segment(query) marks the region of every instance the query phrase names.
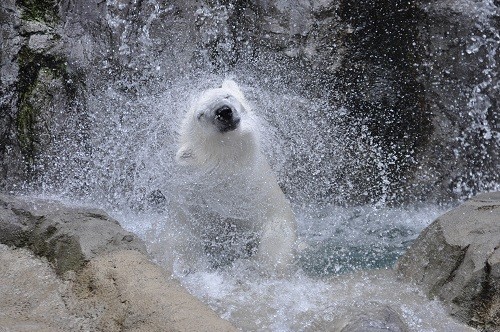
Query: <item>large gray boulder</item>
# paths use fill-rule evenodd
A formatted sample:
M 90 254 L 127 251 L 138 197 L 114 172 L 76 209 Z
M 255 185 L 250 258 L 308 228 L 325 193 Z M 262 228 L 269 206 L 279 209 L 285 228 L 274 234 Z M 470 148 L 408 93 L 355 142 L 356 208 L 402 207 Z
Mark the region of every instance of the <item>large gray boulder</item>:
M 54 201 L 25 197 L 21 198 L 0 194 L 0 243 L 16 247 L 25 247 L 31 250 L 37 255 L 45 257 L 54 264 L 55 269 L 60 275 L 70 270 L 78 271 L 90 260 L 100 255 L 118 250 L 136 250 L 146 255 L 145 244 L 138 237 L 122 228 L 117 221 L 107 215 L 104 211 L 91 208 L 84 208 L 68 207 L 58 202 Z
M 396 268 L 403 278 L 419 284 L 429 296 L 438 298 L 445 302 L 449 307 L 451 314 L 469 325 L 488 331 L 498 331 L 500 327 L 500 192 L 494 192 L 479 195 L 440 217 L 425 229 L 404 255 L 397 263 Z
M 0 325 L 8 330 L 73 331 L 225 331 L 235 331 L 234 327 L 190 294 L 162 268 L 150 261 L 143 242 L 135 235 L 122 229 L 119 223 L 101 210 L 81 207 L 70 207 L 55 201 L 26 197 L 16 197 L 0 194 L 0 276 L 3 281 L 0 287 Z

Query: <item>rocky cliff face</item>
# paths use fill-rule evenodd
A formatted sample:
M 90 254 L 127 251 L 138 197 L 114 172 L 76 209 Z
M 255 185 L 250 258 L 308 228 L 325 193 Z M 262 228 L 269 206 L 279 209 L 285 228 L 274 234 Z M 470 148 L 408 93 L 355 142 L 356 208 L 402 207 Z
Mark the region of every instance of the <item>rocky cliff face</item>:
M 2 30 L 0 123 L 1 185 L 2 190 L 15 190 L 26 180 L 56 187 L 63 176 L 81 180 L 81 190 L 87 190 L 88 175 L 99 148 L 93 139 L 107 112 L 120 120 L 131 115 L 125 100 L 135 103 L 139 96 L 155 94 L 185 80 L 199 81 L 202 75 L 234 75 L 246 85 L 261 88 L 280 98 L 287 95 L 301 96 L 301 102 L 281 102 L 287 109 L 263 114 L 274 127 L 282 142 L 278 150 L 284 156 L 279 171 L 281 182 L 288 194 L 298 200 L 310 199 L 343 202 L 397 202 L 418 199 L 446 200 L 468 196 L 479 190 L 495 188 L 499 181 L 496 167 L 499 157 L 498 109 L 499 13 L 498 2 L 487 0 L 470 3 L 466 1 L 391 1 L 383 5 L 376 1 L 260 1 L 250 4 L 244 1 L 175 1 L 167 3 L 119 0 L 75 2 L 8 0 L 0 5 Z M 313 106 L 307 101 L 320 99 L 320 103 Z
M 425 106 L 431 116 L 432 129 L 429 133 L 429 138 L 420 155 L 414 181 L 423 197 L 446 194 L 455 197 L 491 188 L 493 183 L 499 184 L 499 176 L 495 166 L 499 160 L 499 122 L 498 89 L 499 79 L 498 72 L 500 37 L 500 9 L 497 1 L 481 1 L 472 3 L 467 1 L 425 2 L 422 7 L 426 15 L 420 26 L 424 55 L 419 71 L 422 75 L 421 80 L 425 88 Z
M 83 68 L 71 63 L 69 55 L 70 51 L 64 43 L 65 38 L 64 27 L 59 14 L 59 8 L 54 1 L 6 1 L 1 6 L 2 28 L 2 49 L 1 53 L 0 88 L 2 96 L 0 101 L 1 117 L 0 133 L 1 137 L 0 152 L 2 159 L 0 169 L 2 188 L 7 184 L 13 185 L 41 176 L 47 167 L 57 162 L 52 156 L 63 154 L 63 150 L 72 147 L 83 151 L 82 147 L 84 130 L 80 130 L 88 125 L 85 112 L 85 101 L 86 97 Z

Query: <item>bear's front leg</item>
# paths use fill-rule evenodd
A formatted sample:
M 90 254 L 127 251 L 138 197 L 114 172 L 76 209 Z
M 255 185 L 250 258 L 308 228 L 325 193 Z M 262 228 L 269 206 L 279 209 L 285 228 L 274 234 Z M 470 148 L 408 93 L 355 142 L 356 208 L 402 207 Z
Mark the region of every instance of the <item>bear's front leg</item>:
M 294 260 L 294 249 L 296 241 L 296 227 L 293 215 L 282 215 L 276 216 L 263 223 L 263 227 L 257 255 L 258 262 L 261 268 L 270 274 L 283 277 L 289 275 L 292 271 Z

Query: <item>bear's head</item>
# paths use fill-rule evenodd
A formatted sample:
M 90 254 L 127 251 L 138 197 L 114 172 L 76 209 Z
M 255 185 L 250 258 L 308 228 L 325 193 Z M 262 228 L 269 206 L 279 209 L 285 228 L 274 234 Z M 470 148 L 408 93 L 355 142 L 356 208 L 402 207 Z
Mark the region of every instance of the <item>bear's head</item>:
M 248 154 L 253 153 L 257 140 L 253 116 L 249 105 L 238 85 L 233 80 L 225 80 L 220 88 L 206 90 L 196 99 L 185 117 L 180 133 L 180 148 L 176 155 L 177 161 L 182 164 L 198 164 L 206 161 L 210 157 L 222 158 L 230 156 L 234 159 L 242 153 Z
M 195 118 L 202 130 L 222 134 L 230 131 L 235 130 L 239 127 L 242 116 L 249 111 L 248 105 L 241 91 L 236 83 L 231 80 L 225 80 L 220 88 L 207 90 L 202 93 L 194 105 L 191 113 Z

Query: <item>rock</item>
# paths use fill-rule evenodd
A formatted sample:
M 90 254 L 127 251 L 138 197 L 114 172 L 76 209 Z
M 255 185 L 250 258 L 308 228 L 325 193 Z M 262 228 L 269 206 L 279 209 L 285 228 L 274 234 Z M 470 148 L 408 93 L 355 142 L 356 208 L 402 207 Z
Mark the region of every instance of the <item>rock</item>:
M 21 198 L 0 194 L 0 244 L 0 280 L 0 326 L 22 331 L 36 329 L 42 331 L 103 331 L 235 331 L 234 327 L 190 294 L 165 271 L 150 261 L 143 242 L 133 234 L 122 229 L 117 221 L 111 218 L 101 210 L 81 207 L 69 207 L 54 201 L 25 197 Z M 37 258 L 24 249 L 29 249 L 41 258 Z M 5 244 L 15 248 L 23 247 L 23 249 L 9 249 Z
M 136 251 L 126 250 L 120 250 L 97 258 L 91 261 L 78 277 L 76 292 L 81 308 L 74 308 L 78 311 L 85 311 L 87 316 L 96 317 L 99 330 L 107 331 L 237 331 L 230 323 L 219 318 L 215 313 L 192 296 L 158 266 L 150 262 L 146 256 Z
M 423 59 L 422 45 L 419 41 L 419 25 L 422 13 L 417 1 L 389 1 L 385 2 L 357 0 L 340 1 L 339 14 L 344 25 L 351 27 L 353 31 L 345 36 L 346 54 L 340 69 L 338 89 L 344 92 L 350 120 L 349 126 L 358 127 L 360 120 L 373 142 L 368 146 L 378 146 L 385 154 L 375 159 L 374 163 L 367 162 L 367 167 L 355 169 L 358 181 L 353 181 L 356 192 L 363 192 L 363 188 L 370 187 L 368 195 L 378 197 L 383 196 L 382 192 L 386 190 L 391 195 L 401 189 L 402 183 L 407 181 L 409 170 L 413 168 L 416 153 L 424 147 L 432 130 L 430 116 L 424 101 L 424 86 L 419 80 L 418 65 Z M 382 158 L 389 170 L 386 175 L 375 170 Z M 393 163 L 387 162 L 391 158 L 398 161 Z M 371 150 L 367 146 L 360 149 Z M 390 200 L 399 200 L 395 196 Z M 363 155 L 360 150 L 359 156 Z
M 498 331 L 500 327 L 500 191 L 478 195 L 470 200 L 440 217 L 425 229 L 404 255 L 397 261 L 396 268 L 403 278 L 419 284 L 429 296 L 438 298 L 448 305 L 451 314 L 469 325 L 488 331 Z
M 1 112 L 0 129 L 0 176 L 0 187 L 6 182 L 32 180 L 44 172 L 55 167 L 58 153 L 61 149 L 68 150 L 72 146 L 82 151 L 82 138 L 85 134 L 85 128 L 87 123 L 85 111 L 85 89 L 81 67 L 70 61 L 68 51 L 65 47 L 58 6 L 54 1 L 49 0 L 42 2 L 5 0 L 0 6 L 0 19 L 2 26 L 2 43 L 5 47 L 0 50 L 1 69 L 0 74 L 0 108 Z M 64 133 L 72 133 L 70 140 Z M 59 140 L 65 135 L 64 142 Z
M 417 197 L 423 200 L 435 199 L 446 200 L 465 199 L 479 192 L 493 190 L 498 182 L 498 166 L 500 158 L 500 142 L 494 128 L 498 128 L 497 110 L 499 94 L 495 87 L 499 85 L 498 65 L 500 58 L 500 37 L 498 33 L 500 27 L 499 2 L 482 1 L 472 2 L 456 0 L 452 1 L 426 1 L 419 1 L 422 14 L 419 26 L 419 38 L 423 47 L 421 55 L 423 61 L 418 65 L 419 81 L 425 86 L 423 100 L 432 122 L 427 143 L 419 156 L 419 166 L 415 170 L 411 191 Z
M 10 249 L 4 245 L 0 245 L 0 278 L 3 282 L 0 286 L 0 331 L 65 331 L 98 331 L 102 332 L 123 331 L 237 331 L 228 322 L 221 319 L 212 311 L 188 293 L 157 266 L 150 262 L 146 256 L 135 250 L 123 250 L 94 258 L 79 275 L 68 274 L 66 280 L 60 279 L 47 261 L 36 257 L 26 249 Z
M 30 198 L 20 198 L 0 194 L 0 243 L 17 247 L 27 247 L 36 254 L 45 257 L 54 264 L 55 270 L 61 275 L 70 270 L 78 271 L 89 261 L 97 256 L 117 250 L 132 249 L 145 254 L 146 250 L 143 242 L 135 235 L 122 229 L 118 222 L 110 217 L 102 210 L 87 208 L 71 208 L 54 201 Z
M 341 332 L 375 332 L 379 331 L 394 332 L 407 332 L 408 329 L 398 313 L 389 306 L 371 302 L 361 311 L 352 313 L 352 315 L 346 320 L 348 321 L 340 331 Z
M 11 249 L 5 245 L 0 245 L 0 283 L 0 331 L 41 331 L 45 332 L 82 331 L 95 331 L 95 325 L 90 317 L 74 314 L 66 305 L 71 286 L 69 282 L 61 280 L 47 261 L 36 257 L 28 249 Z

